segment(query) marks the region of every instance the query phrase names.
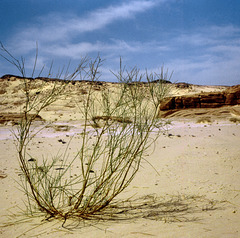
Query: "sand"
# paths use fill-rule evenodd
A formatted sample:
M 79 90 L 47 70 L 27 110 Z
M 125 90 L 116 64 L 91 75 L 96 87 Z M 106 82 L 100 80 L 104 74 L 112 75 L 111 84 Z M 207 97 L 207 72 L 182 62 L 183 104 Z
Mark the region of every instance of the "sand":
M 230 112 L 239 111 L 239 105 L 225 112 L 211 113 L 212 111 L 205 111 L 205 115 L 198 116 L 188 111 L 183 112 L 170 118 L 172 123 L 169 127 L 149 150 L 142 163 L 140 170 L 131 184 L 117 199 L 121 201 L 131 197 L 130 203 L 123 203 L 125 210 L 120 219 L 113 221 L 67 221 L 66 228 L 62 228 L 62 221 L 45 221 L 43 216 L 27 217 L 22 214 L 20 209 L 24 209 L 25 198 L 18 184 L 21 174 L 13 138 L 10 130 L 14 128 L 9 122 L 0 126 L 0 178 L 1 188 L 0 199 L 1 203 L 0 210 L 0 237 L 114 237 L 183 237 L 207 237 L 211 238 L 226 237 L 240 237 L 240 143 L 240 124 L 229 121 L 233 116 Z M 42 114 L 45 122 L 35 122 L 36 129 L 48 125 L 31 142 L 31 153 L 36 157 L 49 156 L 49 158 L 65 150 L 67 143 L 63 145 L 59 140 L 67 142 L 73 137 L 70 146 L 70 153 L 74 153 L 80 143 L 77 134 L 81 132 L 82 121 L 73 119 L 74 115 L 78 118 L 75 108 L 62 107 L 57 103 Z M 10 103 L 17 100 L 16 95 L 15 98 L 7 98 L 8 103 L 1 106 L 1 112 L 16 112 L 17 104 Z M 17 86 L 15 81 L 13 88 L 8 87 L 7 93 Z M 68 118 L 70 110 L 73 116 L 71 120 Z M 60 113 L 68 115 L 59 118 Z M 203 120 L 207 114 L 209 120 Z M 210 90 L 206 85 L 205 90 Z

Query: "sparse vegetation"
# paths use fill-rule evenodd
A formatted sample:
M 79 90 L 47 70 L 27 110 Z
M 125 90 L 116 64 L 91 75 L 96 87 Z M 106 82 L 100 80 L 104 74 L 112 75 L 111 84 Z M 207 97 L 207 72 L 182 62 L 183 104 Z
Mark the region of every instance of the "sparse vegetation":
M 120 71 L 114 74 L 120 83 L 118 93 L 112 98 L 108 90 L 103 88 L 100 98 L 95 86 L 100 76 L 99 70 L 103 60 L 98 56 L 93 60 L 83 58 L 75 71 L 71 74 L 66 73 L 63 81 L 53 80 L 46 91 L 44 86 L 50 81 L 43 80 L 41 86 L 35 87 L 35 79 L 26 79 L 24 59 L 19 60 L 14 57 L 1 45 L 1 50 L 6 54 L 4 58 L 18 68 L 23 78 L 23 89 L 25 97 L 25 104 L 22 109 L 23 115 L 17 127 L 17 132 L 14 134 L 17 142 L 17 151 L 21 169 L 24 175 L 22 179 L 22 188 L 27 197 L 26 204 L 28 212 L 33 213 L 36 209 L 46 213 L 47 219 L 54 218 L 59 218 L 65 221 L 69 218 L 78 218 L 89 219 L 97 216 L 123 191 L 127 188 L 138 171 L 142 160 L 149 147 L 160 135 L 166 123 L 157 118 L 160 102 L 167 93 L 168 87 L 164 82 L 168 75 L 163 73 L 163 67 L 160 74 L 150 73 L 141 74 L 137 68 L 125 71 L 120 60 Z M 67 157 L 66 153 L 61 156 L 53 157 L 51 161 L 44 159 L 37 158 L 29 162 L 32 157 L 28 150 L 29 144 L 35 135 L 31 130 L 33 122 L 40 112 L 57 100 L 66 93 L 67 82 L 71 82 L 77 75 L 82 80 L 86 80 L 90 82 L 87 93 L 83 95 L 82 104 L 77 106 L 84 116 L 84 122 L 79 147 L 75 154 L 72 158 Z M 142 88 L 139 84 L 144 78 L 147 82 L 147 87 Z M 37 61 L 37 52 L 32 76 L 34 75 Z M 100 126 L 96 126 L 100 118 L 103 122 Z M 76 176 L 72 176 L 72 170 L 77 171 Z

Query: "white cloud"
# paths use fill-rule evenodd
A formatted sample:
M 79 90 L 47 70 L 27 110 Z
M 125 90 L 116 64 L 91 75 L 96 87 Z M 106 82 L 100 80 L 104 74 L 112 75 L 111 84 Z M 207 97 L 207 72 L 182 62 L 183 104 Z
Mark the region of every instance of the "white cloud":
M 213 54 L 204 55 L 200 55 L 194 59 L 192 58 L 188 58 L 184 59 L 180 58 L 175 60 L 170 60 L 167 64 L 169 68 L 174 69 L 174 75 L 173 80 L 180 82 L 185 82 L 197 84 L 214 85 L 212 84 L 225 85 L 232 85 L 240 83 L 240 72 L 239 70 L 240 54 L 232 54 L 228 52 L 229 57 L 218 56 L 219 50 L 217 55 Z M 239 46 L 238 50 L 239 52 L 240 48 Z M 226 52 L 223 53 L 226 54 Z
M 214 26 L 210 26 L 204 30 L 204 29 L 201 30 L 207 34 L 210 33 L 210 35 L 216 37 L 214 38 L 226 37 L 231 36 L 229 37 L 238 36 L 240 32 L 240 28 L 236 26 L 232 25 L 228 25 L 222 26 L 212 25 Z
M 210 47 L 209 50 L 210 52 L 220 54 L 220 53 L 226 57 L 231 57 L 235 55 L 240 55 L 240 43 L 238 44 L 230 44 L 232 45 L 227 44 L 223 45 L 225 44 L 221 44 L 214 46 Z
M 52 42 L 55 43 L 59 41 L 64 42 L 70 41 L 72 37 L 84 33 L 99 30 L 105 27 L 110 24 L 123 19 L 128 19 L 136 16 L 136 14 L 144 12 L 148 10 L 153 7 L 160 2 L 160 1 L 150 0 L 145 0 L 141 1 L 129 1 L 119 5 L 114 6 L 110 6 L 106 8 L 98 9 L 89 13 L 88 15 L 82 16 L 71 15 L 69 14 L 63 16 L 56 13 L 52 13 L 46 16 L 42 16 L 41 18 L 38 18 L 38 23 L 35 23 L 30 27 L 20 29 L 18 33 L 14 37 L 13 43 L 16 44 L 16 41 L 20 47 L 18 48 L 24 48 L 26 51 L 26 45 L 29 44 L 31 49 L 32 42 L 38 41 L 44 43 L 44 44 Z M 163 0 L 161 2 L 165 2 Z
M 239 69 L 240 55 L 240 28 L 231 25 L 229 26 L 210 26 L 207 28 L 198 28 L 191 32 L 185 32 L 178 36 L 172 38 L 167 47 L 174 49 L 175 57 L 168 58 L 166 63 L 169 68 L 174 70 L 174 81 L 181 81 L 199 84 L 214 84 L 231 85 L 240 83 L 240 73 Z
M 202 47 L 204 47 L 212 45 L 217 45 L 222 43 L 225 44 L 234 44 L 238 42 L 239 42 L 240 28 L 231 25 L 227 26 L 211 26 L 211 25 L 208 27 L 194 29 L 194 31 L 191 31 L 183 33 L 179 33 L 179 35 L 173 40 L 175 41 L 185 45 L 197 47 L 197 46 Z M 238 38 L 236 41 L 235 37 Z
M 100 29 L 113 22 L 121 19 L 125 19 L 132 18 L 135 14 L 143 12 L 155 6 L 157 2 L 153 1 L 130 1 L 118 6 L 111 6 L 104 9 L 99 9 L 94 12 L 90 13 L 88 17 L 86 18 L 80 18 L 72 19 L 71 22 L 70 30 L 76 31 L 80 33 L 85 32 L 96 30 Z
M 240 83 L 240 76 L 239 67 L 236 59 L 239 63 L 240 57 L 227 61 L 211 62 L 205 61 L 201 61 L 193 63 L 191 61 L 179 62 L 172 62 L 175 67 L 174 72 L 174 77 L 173 79 L 179 82 L 185 82 L 197 84 L 210 85 L 216 84 L 221 85 L 234 85 Z
M 205 34 L 200 33 L 188 34 L 190 33 L 185 33 L 183 34 L 182 34 L 175 39 L 173 39 L 180 43 L 179 44 L 191 46 L 197 47 L 198 46 L 205 46 L 210 44 L 214 44 L 218 42 L 216 41 L 218 40 L 207 37 Z
M 127 42 L 123 40 L 112 39 L 111 43 L 106 43 L 98 41 L 94 43 L 86 42 L 81 42 L 74 44 L 69 43 L 63 44 L 57 44 L 46 46 L 43 50 L 44 52 L 56 57 L 68 57 L 74 59 L 80 59 L 84 55 L 92 53 L 96 53 L 109 54 L 109 53 L 117 55 L 122 55 L 138 53 L 147 53 L 161 51 L 167 51 L 170 49 L 167 47 L 162 45 L 157 42 Z

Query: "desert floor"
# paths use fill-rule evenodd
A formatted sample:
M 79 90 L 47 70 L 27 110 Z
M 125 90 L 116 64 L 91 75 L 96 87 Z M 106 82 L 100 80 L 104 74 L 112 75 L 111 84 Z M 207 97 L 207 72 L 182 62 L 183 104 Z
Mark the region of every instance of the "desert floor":
M 1 186 L 0 201 L 0 237 L 8 238 L 17 237 L 118 237 L 140 237 L 183 238 L 202 237 L 211 238 L 240 237 L 240 105 L 211 109 L 197 109 L 181 110 L 169 116 L 172 123 L 169 127 L 149 150 L 143 161 L 139 171 L 129 187 L 120 194 L 117 198 L 124 210 L 119 218 L 111 221 L 107 220 L 70 220 L 62 227 L 62 221 L 46 221 L 42 215 L 31 217 L 24 216 L 26 198 L 20 189 L 19 182 L 22 176 L 17 156 L 14 140 L 10 130 L 14 129 L 11 121 L 12 113 L 19 113 L 24 102 L 24 96 L 22 92 L 22 80 L 13 78 L 9 80 L 1 79 L 0 106 L 0 112 L 5 118 L 0 126 L 0 182 Z M 63 98 L 49 107 L 39 115 L 45 120 L 34 122 L 37 129 L 47 125 L 32 141 L 29 151 L 34 158 L 49 158 L 65 151 L 71 139 L 68 154 L 74 153 L 79 146 L 79 139 L 78 135 L 82 129 L 82 117 L 77 106 L 81 104 L 89 86 L 87 82 L 70 85 L 71 97 Z M 193 86 L 181 89 L 172 86 L 171 95 L 188 95 L 203 92 L 221 92 L 227 87 L 217 86 Z M 117 87 L 115 83 L 94 86 L 94 90 L 100 94 L 102 89 L 106 89 L 114 95 Z M 42 85 L 42 81 L 36 81 L 36 90 Z M 50 87 L 52 83 L 47 83 L 46 88 Z M 129 202 L 122 202 L 129 198 Z
M 209 122 L 196 123 L 196 118 L 182 118 L 178 119 L 174 118 L 171 125 L 155 143 L 155 148 L 151 148 L 134 180 L 130 185 L 117 199 L 121 201 L 131 197 L 130 203 L 124 203 L 126 210 L 121 220 L 109 221 L 68 221 L 66 228 L 62 228 L 62 221 L 45 221 L 43 216 L 27 217 L 22 214 L 20 209 L 24 207 L 23 202 L 25 198 L 19 187 L 18 182 L 21 175 L 14 143 L 10 130 L 12 126 L 3 124 L 0 128 L 0 146 L 1 150 L 0 161 L 0 178 L 1 188 L 0 199 L 1 203 L 0 210 L 0 237 L 130 237 L 212 237 L 240 237 L 240 125 L 229 121 L 228 119 L 218 118 Z M 62 125 L 67 126 L 62 122 L 54 122 L 33 139 L 31 147 L 32 153 L 37 157 L 50 156 L 65 150 L 67 144 L 62 144 L 58 140 L 63 140 L 67 142 L 74 136 L 70 145 L 70 151 L 74 151 L 78 145 L 77 133 L 81 132 L 81 122 L 73 121 L 67 123 L 68 131 L 59 131 Z M 42 127 L 41 123 L 37 122 L 36 127 Z

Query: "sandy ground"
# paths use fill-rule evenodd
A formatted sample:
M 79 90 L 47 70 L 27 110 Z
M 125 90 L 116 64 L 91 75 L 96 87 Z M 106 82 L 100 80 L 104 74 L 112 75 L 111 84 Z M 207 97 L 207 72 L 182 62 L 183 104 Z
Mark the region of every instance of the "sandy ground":
M 132 197 L 131 207 L 135 208 L 133 213 L 126 211 L 125 220 L 107 221 L 80 221 L 76 225 L 76 221 L 69 221 L 68 229 L 61 228 L 62 223 L 57 221 L 46 222 L 41 220 L 45 217 L 27 218 L 19 214 L 19 208 L 23 208 L 24 195 L 19 189 L 18 182 L 21 174 L 12 137 L 9 131 L 12 127 L 3 125 L 0 129 L 0 146 L 1 150 L 0 163 L 0 178 L 1 188 L 0 199 L 1 203 L 0 210 L 1 220 L 0 237 L 140 237 L 240 237 L 240 157 L 240 125 L 232 123 L 227 120 L 215 121 L 211 123 L 197 123 L 192 119 L 173 120 L 167 132 L 158 139 L 155 145 L 155 150 L 151 149 L 143 162 L 139 172 L 132 183 L 118 198 L 123 200 Z M 75 121 L 67 124 L 71 128 L 67 131 L 60 131 L 55 128 L 62 124 L 58 122 L 43 130 L 33 141 L 31 146 L 34 156 L 53 155 L 65 149 L 66 144 L 59 143 L 59 139 L 68 142 L 73 134 L 77 135 L 81 130 L 80 122 Z M 78 144 L 78 137 L 75 136 L 70 145 L 70 149 L 74 152 Z M 138 212 L 139 218 L 135 217 Z
M 19 237 L 107 237 L 142 237 L 181 238 L 204 237 L 208 238 L 231 237 L 236 238 L 240 236 L 240 125 L 240 106 L 226 107 L 215 109 L 195 109 L 183 110 L 172 113 L 168 116 L 173 122 L 168 131 L 163 134 L 149 150 L 136 177 L 127 189 L 117 197 L 118 201 L 123 201 L 131 197 L 130 202 L 123 202 L 124 212 L 120 218 L 114 221 L 68 221 L 64 229 L 59 221 L 46 221 L 43 216 L 27 217 L 21 213 L 26 199 L 21 191 L 18 183 L 22 175 L 20 170 L 13 138 L 10 131 L 13 127 L 11 122 L 6 122 L 0 126 L 0 182 L 1 186 L 0 201 L 0 237 L 6 238 Z M 45 122 L 35 122 L 36 129 L 51 123 L 35 137 L 31 143 L 30 152 L 36 158 L 49 158 L 65 151 L 67 144 L 71 140 L 68 153 L 73 155 L 79 145 L 78 133 L 82 130 L 82 115 L 79 111 L 79 107 L 88 87 L 87 83 L 70 85 L 71 97 L 62 98 L 40 113 Z M 1 81 L 0 104 L 0 115 L 6 113 L 19 113 L 24 101 L 21 91 L 21 80 L 13 80 L 7 81 Z M 188 88 L 179 88 L 172 86 L 170 95 L 189 95 L 194 93 L 223 91 L 227 87 L 217 86 L 200 86 L 192 85 Z M 111 94 L 116 93 L 116 84 L 108 83 L 94 88 L 100 94 L 103 87 L 108 89 Z M 66 141 L 66 145 L 58 141 Z M 236 123 L 230 120 L 236 118 Z M 41 81 L 36 83 L 41 85 Z

